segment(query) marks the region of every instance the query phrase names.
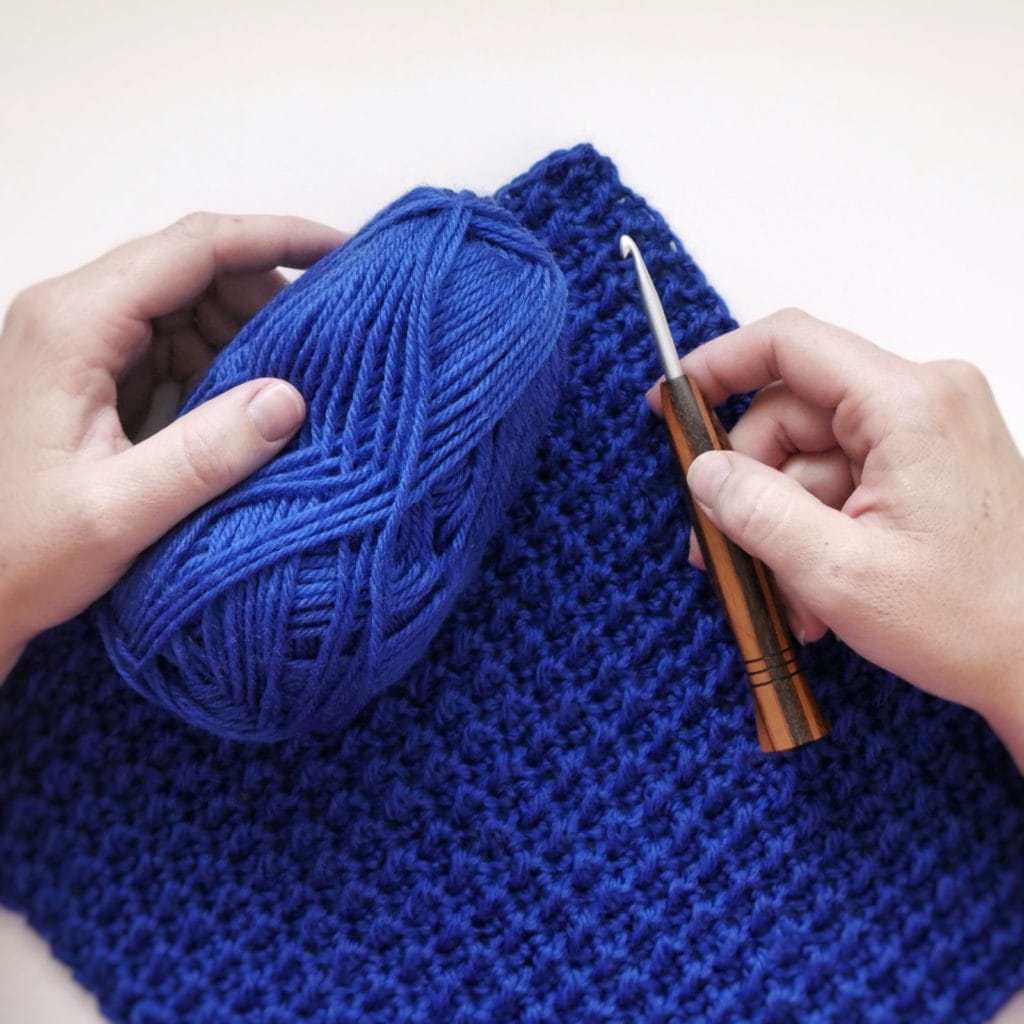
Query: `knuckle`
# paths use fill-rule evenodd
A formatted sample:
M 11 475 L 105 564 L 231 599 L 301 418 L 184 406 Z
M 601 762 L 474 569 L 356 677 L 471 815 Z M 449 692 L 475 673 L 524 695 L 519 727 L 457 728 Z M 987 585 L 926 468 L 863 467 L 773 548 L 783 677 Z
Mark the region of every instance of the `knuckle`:
M 182 217 L 167 229 L 171 233 L 180 234 L 190 238 L 202 238 L 212 234 L 219 220 L 219 215 L 206 211 L 194 211 Z
M 780 330 L 798 330 L 806 327 L 816 322 L 815 318 L 801 308 L 795 306 L 791 306 L 778 310 L 771 318 Z
M 960 359 L 948 359 L 931 364 L 955 389 L 972 394 L 988 390 L 989 385 L 987 379 L 981 370 L 974 364 L 968 361 Z
M 921 391 L 922 404 L 926 402 L 933 415 L 937 415 L 943 420 L 956 410 L 975 404 L 981 398 L 990 394 L 988 381 L 978 367 L 964 360 L 943 360 L 925 364 L 922 368 Z
M 56 290 L 52 281 L 48 280 L 31 285 L 16 295 L 9 306 L 7 314 L 7 324 L 15 326 L 37 326 L 53 309 L 57 303 Z

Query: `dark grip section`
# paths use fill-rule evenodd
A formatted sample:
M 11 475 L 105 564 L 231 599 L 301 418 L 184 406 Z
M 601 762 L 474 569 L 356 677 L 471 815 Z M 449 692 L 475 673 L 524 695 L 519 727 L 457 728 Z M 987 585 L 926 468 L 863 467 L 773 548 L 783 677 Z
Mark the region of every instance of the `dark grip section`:
M 711 450 L 720 450 L 730 447 L 724 429 L 697 389 L 686 376 L 662 383 L 663 408 L 675 455 L 684 473 L 683 496 L 710 576 L 745 663 L 755 707 L 755 717 L 762 749 L 769 751 L 787 750 L 827 735 L 828 727 L 803 676 L 772 580 L 765 566 L 725 537 L 692 500 L 685 482 L 685 473 L 698 455 Z

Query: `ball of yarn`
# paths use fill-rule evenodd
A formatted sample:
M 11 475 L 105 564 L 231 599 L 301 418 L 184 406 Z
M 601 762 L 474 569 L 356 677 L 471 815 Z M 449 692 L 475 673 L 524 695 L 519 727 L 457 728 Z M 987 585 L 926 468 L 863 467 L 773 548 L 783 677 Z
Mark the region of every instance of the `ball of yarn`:
M 269 303 L 216 359 L 183 411 L 247 379 L 270 375 L 290 380 L 305 396 L 308 413 L 300 433 L 282 454 L 232 491 L 208 504 L 146 552 L 100 607 L 100 629 L 110 658 L 130 686 L 193 724 L 227 737 L 264 740 L 341 727 L 421 658 L 504 516 L 554 407 L 564 362 L 560 340 L 566 298 L 564 281 L 549 252 L 495 203 L 469 194 L 419 188 L 398 200 Z

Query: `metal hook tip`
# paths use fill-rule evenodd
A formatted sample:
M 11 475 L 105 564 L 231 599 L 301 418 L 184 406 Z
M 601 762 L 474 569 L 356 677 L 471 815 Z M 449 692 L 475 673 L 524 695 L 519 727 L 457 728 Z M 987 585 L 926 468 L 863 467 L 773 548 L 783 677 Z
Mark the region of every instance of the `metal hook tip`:
M 633 258 L 643 304 L 653 336 L 657 346 L 666 378 L 671 380 L 683 376 L 674 341 L 658 294 L 639 248 L 633 239 L 624 233 L 619 240 L 619 250 L 623 259 Z

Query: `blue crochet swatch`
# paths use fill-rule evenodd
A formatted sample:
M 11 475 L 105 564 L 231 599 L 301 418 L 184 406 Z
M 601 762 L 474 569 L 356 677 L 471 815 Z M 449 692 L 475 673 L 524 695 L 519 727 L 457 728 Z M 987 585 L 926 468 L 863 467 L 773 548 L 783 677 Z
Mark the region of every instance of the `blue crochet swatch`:
M 743 672 L 705 577 L 688 566 L 677 475 L 663 432 L 641 399 L 658 370 L 629 265 L 616 257 L 616 238 L 626 230 L 642 245 L 677 336 L 689 347 L 730 326 L 726 309 L 659 216 L 623 185 L 610 161 L 586 146 L 547 157 L 497 197 L 552 250 L 569 283 L 569 382 L 526 489 L 423 663 L 338 736 L 257 747 L 214 739 L 148 704 L 117 681 L 87 617 L 39 638 L 0 695 L 0 900 L 25 912 L 117 1023 L 436 1021 L 982 1021 L 1024 983 L 1024 786 L 1002 748 L 973 714 L 922 695 L 828 642 L 810 649 L 807 668 L 834 728 L 830 738 L 786 756 L 758 752 Z

